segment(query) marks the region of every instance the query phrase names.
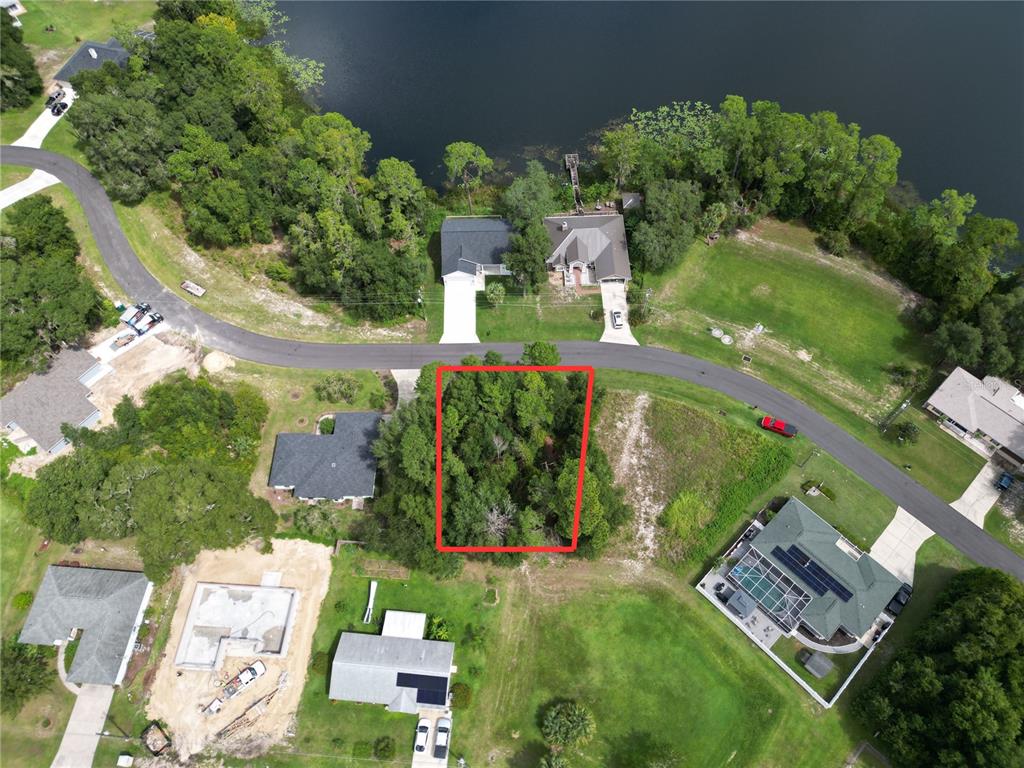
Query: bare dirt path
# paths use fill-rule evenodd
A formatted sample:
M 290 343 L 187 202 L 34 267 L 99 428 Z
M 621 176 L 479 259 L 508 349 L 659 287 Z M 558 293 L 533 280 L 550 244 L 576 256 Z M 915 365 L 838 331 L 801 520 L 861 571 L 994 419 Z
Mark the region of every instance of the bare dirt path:
M 179 756 L 183 761 L 215 742 L 215 735 L 262 698 L 277 690 L 264 710 L 252 723 L 233 732 L 230 737 L 217 742 L 216 748 L 244 757 L 260 754 L 287 736 L 291 728 L 305 681 L 307 667 L 320 607 L 328 588 L 331 570 L 330 548 L 306 541 L 277 539 L 272 553 L 263 556 L 251 545 L 232 550 L 203 551 L 193 564 L 182 569 L 183 583 L 171 628 L 167 647 L 156 673 L 146 711 L 148 716 L 166 723 Z M 262 657 L 268 672 L 242 694 L 227 702 L 218 714 L 210 716 L 202 715 L 201 710 L 219 695 L 218 681 L 255 661 L 255 657 L 228 657 L 220 671 L 178 670 L 173 663 L 197 582 L 204 581 L 259 585 L 265 572 L 280 572 L 280 586 L 297 588 L 299 597 L 287 654 L 284 658 Z

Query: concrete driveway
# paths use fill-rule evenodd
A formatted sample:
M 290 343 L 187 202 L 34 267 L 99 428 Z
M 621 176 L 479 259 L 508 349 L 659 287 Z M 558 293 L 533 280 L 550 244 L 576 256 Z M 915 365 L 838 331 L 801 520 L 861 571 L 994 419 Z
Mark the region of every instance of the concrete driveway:
M 13 146 L 40 148 L 45 137 L 64 115 L 58 117 L 53 115 L 48 108 L 44 108 L 42 112 L 19 139 L 13 142 Z M 70 86 L 65 89 L 66 95 L 63 101 L 71 107 L 76 97 L 74 90 Z
M 638 346 L 638 342 L 632 335 L 629 323 L 628 306 L 626 298 L 626 288 L 624 283 L 610 282 L 601 282 L 601 291 L 604 319 L 604 330 L 600 342 L 623 344 Z M 611 315 L 612 310 L 622 312 L 622 327 L 617 329 L 612 326 Z
M 92 765 L 95 752 L 106 721 L 108 711 L 114 692 L 114 686 L 85 684 L 81 686 L 57 754 L 50 768 L 81 768 Z
M 0 190 L 0 211 L 22 199 L 59 182 L 58 178 L 44 171 L 35 170 L 25 179 Z
M 479 343 L 476 331 L 476 293 L 475 282 L 471 279 L 467 280 L 453 279 L 445 282 L 444 295 L 444 315 L 443 332 L 440 344 L 471 343 Z
M 995 484 L 1002 471 L 990 461 L 981 470 L 959 499 L 951 503 L 951 506 L 978 526 L 983 528 L 985 517 L 998 500 L 1000 493 Z
M 901 507 L 897 507 L 895 516 L 873 545 L 869 553 L 877 562 L 906 583 L 913 583 L 917 550 L 934 532 Z
M 417 723 L 420 718 L 427 718 L 431 723 L 431 731 L 426 752 L 422 753 L 413 752 L 412 768 L 445 768 L 448 763 L 447 757 L 443 759 L 438 759 L 433 757 L 434 744 L 436 736 L 436 723 L 439 718 L 446 717 L 451 718 L 451 710 L 421 709 L 417 714 Z

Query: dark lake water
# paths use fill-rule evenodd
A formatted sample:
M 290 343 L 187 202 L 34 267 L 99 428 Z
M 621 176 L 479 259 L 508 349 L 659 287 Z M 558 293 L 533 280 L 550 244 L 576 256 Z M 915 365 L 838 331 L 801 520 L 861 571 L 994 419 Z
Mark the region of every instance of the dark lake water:
M 413 3 L 285 2 L 289 50 L 324 62 L 326 83 L 318 100 L 323 109 L 341 112 L 372 134 L 374 158 L 391 155 L 411 161 L 426 180 L 440 182 L 443 147 L 460 138 L 481 144 L 491 155 L 518 165 L 524 156 L 586 148 L 588 134 L 635 108 L 649 108 L 675 100 L 703 100 L 717 106 L 726 94 L 779 101 L 786 110 L 806 112 L 830 108 L 844 121 L 860 123 L 865 134 L 884 133 L 904 150 L 899 171 L 927 198 L 950 186 L 976 195 L 981 213 L 1012 218 L 1024 229 L 1024 3 L 779 4 L 773 3 Z

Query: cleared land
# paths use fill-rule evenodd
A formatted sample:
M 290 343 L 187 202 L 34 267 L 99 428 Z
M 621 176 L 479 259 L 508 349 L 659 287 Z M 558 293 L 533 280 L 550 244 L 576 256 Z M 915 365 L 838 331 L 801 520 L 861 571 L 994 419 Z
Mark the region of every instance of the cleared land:
M 146 711 L 147 715 L 168 725 L 178 754 L 183 759 L 202 750 L 221 731 L 260 699 L 277 690 L 263 712 L 250 723 L 216 742 L 225 751 L 249 755 L 257 754 L 285 737 L 302 692 L 317 616 L 329 583 L 331 565 L 329 548 L 309 542 L 277 539 L 271 554 L 260 554 L 251 546 L 225 551 L 205 551 L 186 570 L 170 633 L 171 644 L 156 673 Z M 255 658 L 230 656 L 221 671 L 203 671 L 175 668 L 175 657 L 198 581 L 258 585 L 267 571 L 281 573 L 281 586 L 295 588 L 299 594 L 291 630 L 291 638 L 286 657 L 278 659 L 263 657 L 268 672 L 237 697 L 226 702 L 220 712 L 211 716 L 202 715 L 200 710 L 220 694 L 220 685 Z

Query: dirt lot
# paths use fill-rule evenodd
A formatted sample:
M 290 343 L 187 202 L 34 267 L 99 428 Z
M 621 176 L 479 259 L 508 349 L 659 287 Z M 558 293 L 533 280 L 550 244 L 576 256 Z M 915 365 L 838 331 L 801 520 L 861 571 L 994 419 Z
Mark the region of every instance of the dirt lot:
M 172 624 L 169 643 L 155 675 L 146 715 L 167 724 L 180 759 L 184 760 L 215 742 L 218 749 L 245 757 L 261 753 L 289 734 L 305 680 L 312 640 L 321 604 L 327 591 L 331 569 L 330 548 L 300 540 L 275 540 L 273 553 L 261 556 L 252 546 L 226 551 L 205 551 L 184 572 L 183 584 Z M 258 584 L 266 571 L 281 572 L 281 585 L 299 590 L 299 602 L 293 624 L 291 640 L 286 658 L 262 657 L 268 673 L 241 694 L 226 703 L 219 714 L 204 716 L 200 710 L 219 695 L 220 685 L 256 658 L 228 656 L 222 669 L 214 672 L 175 669 L 174 660 L 197 580 L 243 584 Z M 228 735 L 217 738 L 220 731 L 244 715 L 252 716 Z M 262 699 L 266 705 L 255 707 Z
M 164 333 L 159 335 L 154 334 L 143 339 L 138 345 L 111 361 L 112 371 L 93 385 L 91 400 L 101 412 L 100 427 L 112 422 L 114 408 L 125 394 L 140 404 L 143 391 L 172 372 L 185 368 L 190 376 L 196 376 L 199 370 L 199 360 L 194 350 L 185 342 L 172 333 Z

